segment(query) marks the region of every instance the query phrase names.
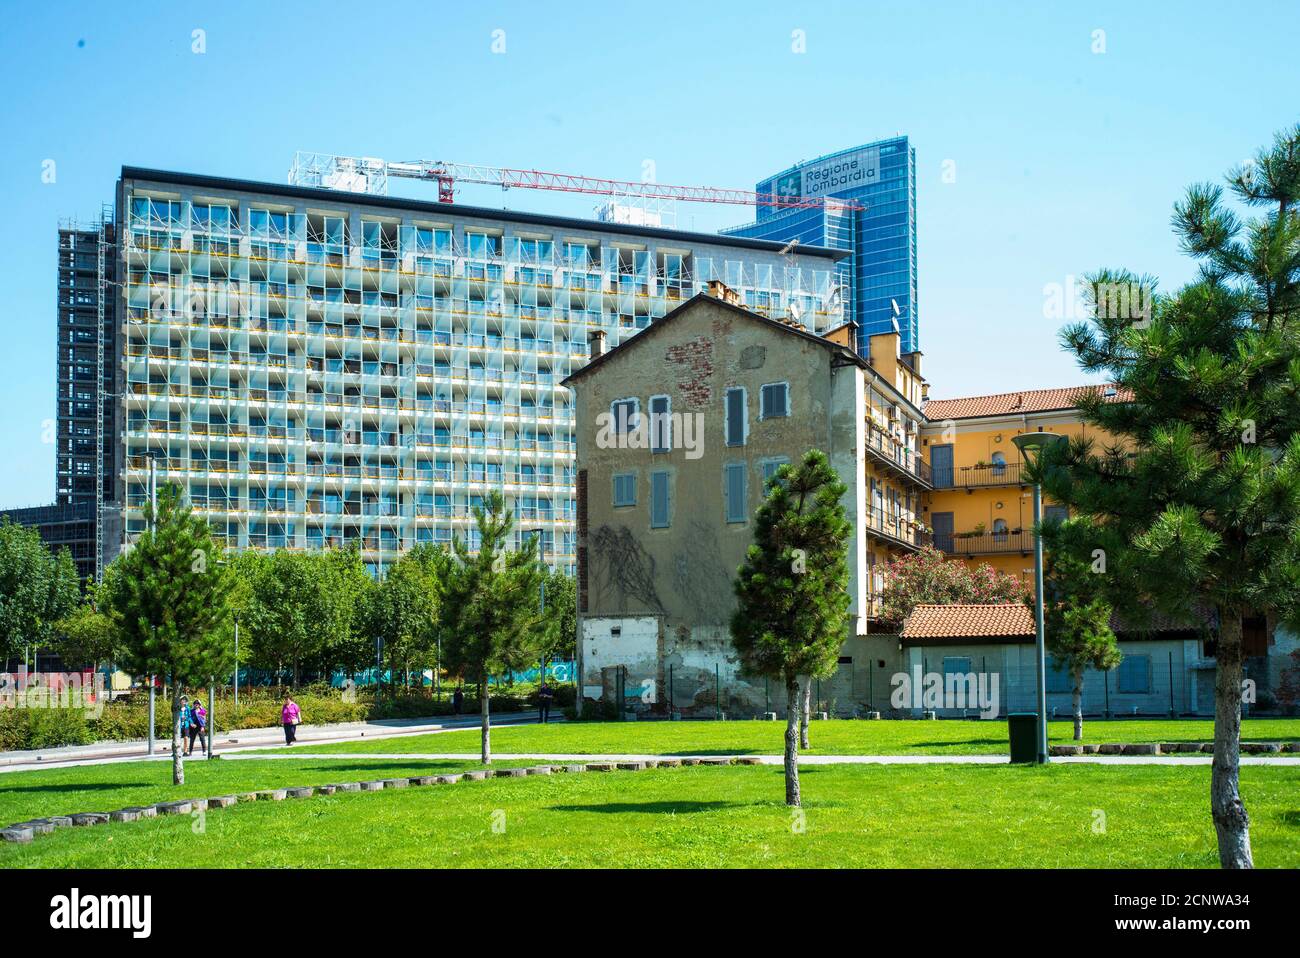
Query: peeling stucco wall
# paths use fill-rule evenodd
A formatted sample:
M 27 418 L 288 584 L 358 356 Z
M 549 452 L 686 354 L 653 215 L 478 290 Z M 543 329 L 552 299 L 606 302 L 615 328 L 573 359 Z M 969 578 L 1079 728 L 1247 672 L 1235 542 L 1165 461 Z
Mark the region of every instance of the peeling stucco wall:
M 753 513 L 762 498 L 763 461 L 783 458 L 794 463 L 811 447 L 825 450 L 850 487 L 845 504 L 852 519 L 863 509 L 861 448 L 863 376 L 858 366 L 832 367 L 833 353 L 821 344 L 748 319 L 710 301 L 701 301 L 688 312 L 639 333 L 635 347 L 622 350 L 574 385 L 579 471 L 586 471 L 586 534 L 579 533 L 586 564 L 587 604 L 580 617 L 607 623 L 653 615 L 662 623 L 661 644 L 653 666 L 639 655 L 629 663 L 628 687 L 653 679 L 658 695 L 651 711 L 667 712 L 670 697 L 675 710 L 705 712 L 714 709 L 721 684 L 724 710 L 760 712 L 770 699 L 765 682 L 742 677 L 728 628 L 735 605 L 733 581 L 753 536 Z M 669 396 L 673 414 L 700 414 L 702 427 L 698 458 L 679 446 L 663 454 L 644 448 L 600 448 L 596 442 L 599 418 L 616 400 L 636 398 L 645 416 L 652 396 Z M 739 462 L 746 464 L 746 522 L 726 522 L 724 465 Z M 728 388 L 745 388 L 748 429 L 744 446 L 726 445 L 724 397 Z M 667 472 L 670 486 L 669 528 L 650 528 L 650 473 Z M 760 387 L 773 382 L 789 382 L 789 417 L 760 418 Z M 635 474 L 636 505 L 613 506 L 614 474 Z M 857 540 L 849 548 L 855 604 L 865 566 Z M 583 682 L 598 685 L 601 656 L 583 664 Z

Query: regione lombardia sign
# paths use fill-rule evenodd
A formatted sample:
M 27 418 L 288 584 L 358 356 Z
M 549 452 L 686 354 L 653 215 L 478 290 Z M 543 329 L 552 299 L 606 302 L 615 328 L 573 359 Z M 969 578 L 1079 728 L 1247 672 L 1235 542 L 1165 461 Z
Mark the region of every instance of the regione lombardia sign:
M 847 190 L 871 185 L 879 181 L 879 147 L 869 147 L 821 160 L 779 176 L 772 181 L 771 192 L 779 197 L 790 198 L 815 197 L 834 194 Z

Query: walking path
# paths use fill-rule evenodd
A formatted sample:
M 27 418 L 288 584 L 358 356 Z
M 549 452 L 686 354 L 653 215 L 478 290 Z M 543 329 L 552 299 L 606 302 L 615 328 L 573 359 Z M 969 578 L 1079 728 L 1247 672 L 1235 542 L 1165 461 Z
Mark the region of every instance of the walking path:
M 0 772 L 25 771 L 41 768 L 76 766 L 148 759 L 171 761 L 170 736 L 160 737 L 169 729 L 161 728 L 152 757 L 148 754 L 146 741 L 106 742 L 49 749 L 0 753 Z M 476 728 L 480 727 L 480 716 L 466 715 L 298 726 L 297 741 L 299 745 L 355 741 L 362 739 L 382 739 Z M 277 726 L 268 728 L 233 730 L 214 737 L 214 753 L 233 758 L 232 753 L 285 745 L 283 728 Z M 506 713 L 492 719 L 492 727 L 538 722 L 538 712 Z M 195 754 L 189 758 L 203 760 L 202 749 L 196 745 Z
M 1009 755 L 799 755 L 799 765 L 876 764 L 894 765 L 965 764 L 990 765 L 1010 763 Z M 471 760 L 479 758 L 479 753 L 332 753 L 303 751 L 286 754 L 247 753 L 227 755 L 225 759 L 314 759 L 385 760 L 408 764 L 413 761 L 456 760 Z M 494 753 L 493 758 L 503 760 L 532 760 L 562 762 L 634 762 L 673 758 L 718 758 L 720 753 L 624 754 L 553 753 Z M 1211 755 L 1167 756 L 1117 756 L 1095 755 L 1052 757 L 1051 764 L 1151 765 L 1210 765 L 1213 759 Z M 1275 765 L 1300 767 L 1300 756 L 1244 756 L 1240 757 L 1241 765 Z M 752 758 L 765 765 L 782 765 L 782 755 L 755 755 L 743 754 L 734 757 Z

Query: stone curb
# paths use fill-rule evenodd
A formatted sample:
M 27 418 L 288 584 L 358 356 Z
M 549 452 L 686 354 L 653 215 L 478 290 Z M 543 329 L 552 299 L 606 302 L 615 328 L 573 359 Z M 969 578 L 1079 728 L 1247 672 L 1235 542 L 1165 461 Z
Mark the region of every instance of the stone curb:
M 380 791 L 384 788 L 384 784 L 382 780 L 378 781 L 368 781 L 359 783 L 360 785 L 360 790 L 365 792 Z
M 398 789 L 407 788 L 410 784 L 409 779 L 405 778 L 383 779 L 383 785 L 385 789 Z
M 109 813 L 95 812 L 88 813 L 79 813 L 71 816 L 73 825 L 79 827 L 99 825 L 107 823 L 110 817 Z
M 0 831 L 0 839 L 6 842 L 26 844 L 32 842 L 36 833 L 32 827 L 16 828 L 18 827 L 12 827 Z
M 448 784 L 454 784 L 460 781 L 462 777 L 460 774 L 447 774 L 436 776 L 435 779 L 436 783 L 441 785 Z
M 409 778 L 408 781 L 411 786 L 430 786 L 436 784 L 437 776 L 418 776 Z
M 294 787 L 286 789 L 286 797 L 296 799 L 311 798 L 315 793 L 314 787 Z

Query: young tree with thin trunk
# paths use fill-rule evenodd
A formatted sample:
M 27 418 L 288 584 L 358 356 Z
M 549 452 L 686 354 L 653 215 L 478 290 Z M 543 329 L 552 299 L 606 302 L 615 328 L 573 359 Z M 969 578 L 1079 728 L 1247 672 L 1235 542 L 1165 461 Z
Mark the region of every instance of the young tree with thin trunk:
M 479 542 L 476 554 L 458 537 L 452 541 L 456 560 L 443 591 L 441 620 L 446 638 L 444 657 L 450 666 L 478 685 L 481 721 L 481 760 L 484 765 L 491 763 L 489 676 L 529 666 L 536 659 L 543 619 L 538 600 L 544 569 L 537 557 L 535 540 L 527 539 L 520 550 L 508 550 L 514 521 L 499 492 L 488 494 L 483 507 L 474 507 Z
M 173 784 L 184 784 L 179 705 L 184 686 L 205 684 L 228 670 L 232 655 L 230 599 L 235 575 L 229 564 L 221 561 L 221 548 L 214 542 L 208 523 L 183 504 L 179 488 L 171 484 L 159 490 L 156 517 L 151 505 L 144 507 L 148 530 L 115 560 L 106 581 L 105 610 L 121 637 L 125 662 L 134 675 L 162 675 L 171 688 Z
M 787 702 L 784 760 L 787 806 L 801 805 L 798 765 L 801 676 L 823 674 L 836 662 L 850 625 L 847 544 L 851 529 L 841 501 L 846 489 L 822 452 L 813 449 L 795 466 L 783 466 L 768 484 L 766 498 L 756 512 L 754 538 L 735 584 L 738 605 L 731 622 L 731 635 L 747 672 L 783 681 Z
M 1104 584 L 1099 572 L 1075 556 L 1077 552 L 1084 551 L 1085 540 L 1073 550 L 1064 547 L 1047 553 L 1045 565 L 1045 601 L 1044 605 L 1046 648 L 1058 668 L 1063 668 L 1071 678 L 1074 741 L 1083 739 L 1082 686 L 1085 672 L 1089 669 L 1108 671 L 1117 667 L 1123 657 L 1111 626 L 1112 606 L 1104 597 Z M 1060 527 L 1044 533 L 1058 541 L 1077 534 L 1074 528 Z M 1026 603 L 1032 610 L 1034 600 L 1026 597 Z
M 1092 529 L 1091 548 L 1081 561 L 1104 561 L 1107 597 L 1127 620 L 1151 607 L 1193 622 L 1199 609 L 1212 609 L 1217 620 L 1215 726 L 1210 802 L 1221 864 L 1224 868 L 1252 868 L 1249 820 L 1239 788 L 1244 616 L 1300 626 L 1300 209 L 1300 126 L 1283 133 L 1251 163 L 1228 176 L 1238 202 L 1265 214 L 1242 222 L 1217 185 L 1194 185 L 1175 209 L 1173 224 L 1184 250 L 1201 263 L 1198 279 L 1169 296 L 1152 296 L 1153 282 L 1124 271 L 1102 271 L 1089 279 L 1093 319 L 1065 328 L 1062 341 L 1087 372 L 1107 375 L 1118 392 L 1092 391 L 1078 403 L 1085 421 L 1120 438 L 1116 446 L 1098 452 L 1082 439 L 1047 452 L 1039 472 L 1046 495 L 1070 507 Z
M 80 599 L 80 587 L 75 565 L 66 547 L 54 555 L 46 547 L 36 529 L 19 525 L 5 517 L 0 520 L 0 659 L 21 652 L 29 645 L 39 647 L 49 638 L 52 624 L 74 611 Z

